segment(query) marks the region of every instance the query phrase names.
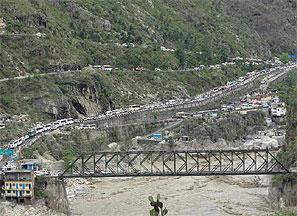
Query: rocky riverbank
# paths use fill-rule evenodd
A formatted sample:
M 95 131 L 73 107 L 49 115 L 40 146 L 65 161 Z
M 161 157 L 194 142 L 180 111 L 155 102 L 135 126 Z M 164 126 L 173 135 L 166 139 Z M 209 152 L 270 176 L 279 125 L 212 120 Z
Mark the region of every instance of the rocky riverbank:
M 61 213 L 59 213 L 53 210 L 48 208 L 43 201 L 40 201 L 36 202 L 32 205 L 21 205 L 14 203 L 6 201 L 0 201 L 0 215 L 3 216 L 51 216 L 66 216 L 65 214 Z

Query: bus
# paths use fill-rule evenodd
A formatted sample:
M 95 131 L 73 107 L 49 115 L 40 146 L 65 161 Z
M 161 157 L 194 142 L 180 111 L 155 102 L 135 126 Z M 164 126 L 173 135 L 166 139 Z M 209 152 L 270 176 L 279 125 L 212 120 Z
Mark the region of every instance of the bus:
M 133 104 L 135 105 L 129 105 L 129 110 L 131 111 L 138 110 L 142 107 L 138 104 Z

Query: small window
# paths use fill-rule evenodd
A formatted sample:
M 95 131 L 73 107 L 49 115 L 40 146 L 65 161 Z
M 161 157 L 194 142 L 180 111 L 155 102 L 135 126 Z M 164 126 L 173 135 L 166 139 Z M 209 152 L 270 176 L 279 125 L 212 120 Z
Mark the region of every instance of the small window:
M 27 194 L 30 194 L 30 191 L 26 191 Z
M 9 185 L 7 182 L 6 184 L 7 188 Z
M 12 191 L 7 191 L 8 194 L 12 193 L 10 192 Z
M 28 187 L 28 184 L 26 184 L 26 187 Z
M 13 183 L 13 186 L 15 186 L 15 183 Z
M 12 192 L 15 194 L 15 191 Z

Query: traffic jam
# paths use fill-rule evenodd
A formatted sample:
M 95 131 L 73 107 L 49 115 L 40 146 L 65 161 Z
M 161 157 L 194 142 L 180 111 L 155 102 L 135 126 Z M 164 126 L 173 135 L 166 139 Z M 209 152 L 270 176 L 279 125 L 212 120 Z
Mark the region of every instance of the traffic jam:
M 185 104 L 201 102 L 203 101 L 206 102 L 211 98 L 222 96 L 227 93 L 233 91 L 266 75 L 266 79 L 270 79 L 277 76 L 281 73 L 287 72 L 287 71 L 297 67 L 296 63 L 291 65 L 279 66 L 272 68 L 259 71 L 248 72 L 245 76 L 240 77 L 236 80 L 228 81 L 224 86 L 216 87 L 208 91 L 198 95 L 191 99 L 180 99 L 170 100 L 162 102 L 154 102 L 150 104 L 144 105 L 137 105 L 139 104 L 131 105 L 126 108 L 115 109 L 110 111 L 107 111 L 96 116 L 93 116 L 80 119 L 67 118 L 58 120 L 51 123 L 38 125 L 31 129 L 23 136 L 17 139 L 10 142 L 7 147 L 15 151 L 14 155 L 11 157 L 16 157 L 16 152 L 30 144 L 30 141 L 34 140 L 35 137 L 55 130 L 60 129 L 73 125 L 81 125 L 75 128 L 81 129 L 85 129 L 82 123 L 92 120 L 102 120 L 120 116 L 127 115 L 137 112 L 156 111 L 164 109 L 173 109 L 178 106 Z M 261 84 L 264 82 L 262 79 Z M 94 129 L 94 126 L 90 127 Z

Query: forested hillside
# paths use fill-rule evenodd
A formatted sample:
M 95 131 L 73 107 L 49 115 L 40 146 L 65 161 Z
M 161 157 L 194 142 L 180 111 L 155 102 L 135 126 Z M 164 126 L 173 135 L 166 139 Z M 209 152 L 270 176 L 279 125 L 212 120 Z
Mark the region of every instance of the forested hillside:
M 141 0 L 137 1 L 95 0 L 0 0 L 0 77 L 9 77 L 28 73 L 52 71 L 62 67 L 70 69 L 91 64 L 111 64 L 121 68 L 132 68 L 138 65 L 142 65 L 149 69 L 159 68 L 164 69 L 171 68 L 175 69 L 196 66 L 200 64 L 211 64 L 225 61 L 229 57 L 241 56 L 268 57 L 284 52 L 293 52 L 297 49 L 296 37 L 297 33 L 296 0 L 186 0 L 182 1 L 170 0 Z M 162 51 L 161 46 L 167 49 Z

